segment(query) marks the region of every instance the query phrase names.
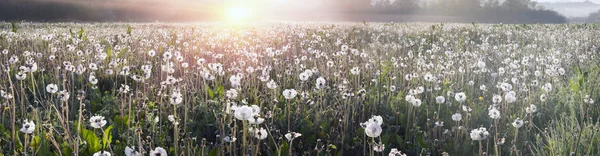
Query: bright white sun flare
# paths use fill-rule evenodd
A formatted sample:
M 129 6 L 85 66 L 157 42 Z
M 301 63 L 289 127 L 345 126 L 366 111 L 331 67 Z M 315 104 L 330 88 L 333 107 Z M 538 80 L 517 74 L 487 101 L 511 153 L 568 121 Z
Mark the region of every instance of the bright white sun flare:
M 231 5 L 226 5 L 224 9 L 225 17 L 224 17 L 228 24 L 233 24 L 237 25 L 241 24 L 245 24 L 254 20 L 257 18 L 257 12 L 258 8 L 254 5 L 248 3 L 238 2 L 239 3 L 229 4 Z

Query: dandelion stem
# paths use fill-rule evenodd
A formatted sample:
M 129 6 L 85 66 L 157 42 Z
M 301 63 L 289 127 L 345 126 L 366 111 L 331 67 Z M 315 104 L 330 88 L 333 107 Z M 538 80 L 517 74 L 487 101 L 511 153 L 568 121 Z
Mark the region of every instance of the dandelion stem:
M 479 156 L 483 156 L 482 143 L 480 139 L 479 142 Z
M 243 130 L 242 145 L 242 155 L 245 156 L 246 156 L 247 148 L 247 132 L 248 134 L 247 127 L 247 121 L 245 120 L 241 122 L 243 123 L 243 128 L 242 132 Z

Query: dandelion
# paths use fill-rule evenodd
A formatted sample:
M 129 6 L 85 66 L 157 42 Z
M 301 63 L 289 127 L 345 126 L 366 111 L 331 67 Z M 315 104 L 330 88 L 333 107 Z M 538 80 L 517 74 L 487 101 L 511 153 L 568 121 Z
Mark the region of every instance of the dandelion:
M 90 75 L 88 79 L 88 81 L 91 83 L 89 84 L 96 85 L 98 83 L 98 79 L 93 75 Z
M 230 82 L 233 88 L 236 88 L 240 86 L 241 85 L 241 81 L 242 77 L 239 75 L 232 75 L 229 80 L 230 80 Z
M 488 137 L 489 133 L 485 127 L 479 127 L 481 128 L 473 129 L 470 134 L 471 139 L 477 141 L 484 140 Z
M 392 85 L 394 86 L 390 86 L 389 89 L 391 92 L 397 91 L 396 90 L 396 86 Z
M 491 108 L 493 109 L 490 109 L 488 115 L 491 117 L 489 118 L 495 119 L 499 119 L 500 117 L 500 111 L 495 108 Z
M 277 84 L 274 80 L 270 80 L 267 84 L 267 88 L 272 89 L 276 89 L 277 88 Z
M 350 70 L 351 74 L 356 75 L 360 74 L 360 68 L 356 67 L 355 67 Z
M 70 95 L 70 94 L 67 90 L 63 90 L 59 92 L 58 95 L 59 99 L 62 101 L 67 101 L 69 99 Z
M 258 117 L 252 117 L 247 120 L 250 122 L 248 123 L 257 125 L 262 123 L 266 120 L 264 118 Z
M 486 63 L 482 61 L 478 61 L 477 63 L 477 67 L 481 68 L 485 68 L 486 64 Z
M 505 96 L 505 98 L 503 99 L 505 99 L 507 103 L 513 103 L 517 100 L 516 97 L 516 92 L 512 91 L 509 91 Z
M 411 74 L 406 74 L 405 76 L 405 80 L 409 81 L 413 79 L 413 75 Z
M 316 83 L 316 88 L 319 89 L 324 88 L 326 84 L 326 80 L 322 77 L 318 77 L 320 78 L 317 78 Z
M 595 103 L 594 102 L 594 100 L 589 96 L 591 95 L 585 95 L 583 99 L 584 103 L 591 104 Z
M 505 142 L 505 138 L 499 138 L 497 142 L 495 143 L 498 145 L 503 145 Z
M 297 91 L 293 89 L 286 89 L 283 91 L 283 95 L 286 99 L 290 100 L 288 99 L 292 99 L 296 97 L 297 93 Z
M 552 84 L 551 83 L 547 83 L 543 86 L 543 90 L 546 92 L 551 92 L 552 90 Z
M 33 133 L 33 132 L 35 129 L 35 123 L 32 121 L 28 121 L 30 120 L 25 119 L 21 129 L 19 130 L 24 133 L 29 134 Z
M 537 107 L 535 105 L 531 104 L 531 105 L 525 108 L 525 111 L 529 114 L 535 113 L 537 111 Z
M 499 95 L 493 95 L 493 96 L 492 100 L 494 104 L 500 104 L 498 103 L 502 102 L 502 97 Z
M 374 138 L 379 136 L 382 132 L 382 130 L 381 125 L 383 124 L 383 120 L 381 116 L 374 116 L 366 122 L 362 123 L 361 124 L 362 127 L 365 128 L 365 134 L 370 137 Z
M 462 105 L 462 110 L 466 112 L 470 112 L 473 110 L 468 106 Z
M 98 70 L 98 65 L 94 63 L 90 63 L 88 66 L 89 69 L 94 71 L 97 70 Z
M 49 93 L 53 94 L 57 92 L 58 90 L 58 86 L 55 84 L 48 84 L 46 87 L 46 91 Z
M 396 148 L 392 148 L 389 154 L 387 155 L 392 156 L 407 156 L 407 155 L 403 153 Z
M 436 127 L 443 127 L 444 123 L 443 121 L 436 121 L 435 124 Z
M 129 86 L 125 84 L 121 84 L 121 87 L 119 88 L 119 92 L 125 94 L 129 92 L 130 90 Z
M 265 129 L 261 127 L 259 130 L 254 131 L 255 134 L 254 135 L 257 139 L 262 140 L 266 139 L 268 135 L 268 133 Z
M 8 99 L 12 99 L 13 97 L 13 95 L 3 90 L 0 90 L 0 94 L 3 98 Z
M 93 156 L 111 156 L 111 154 L 109 152 L 105 151 L 100 151 L 95 153 L 94 152 Z
M 540 101 L 544 102 L 548 99 L 547 98 L 546 94 L 541 94 L 540 97 Z
M 310 77 L 308 73 L 304 72 L 299 75 L 299 79 L 302 81 L 305 81 L 309 79 Z
M 245 105 L 244 106 L 238 107 L 234 110 L 234 115 L 236 119 L 244 121 L 244 120 L 248 120 L 254 116 L 252 108 Z
M 435 81 L 435 77 L 432 77 L 434 76 L 430 73 L 426 73 L 423 77 L 426 82 L 431 82 Z
M 150 151 L 149 155 L 152 156 L 168 156 L 167 153 L 167 152 L 164 148 L 160 147 L 156 147 L 155 149 Z
M 127 146 L 124 151 L 125 155 L 128 156 L 141 156 L 141 153 L 138 152 L 128 146 Z
M 287 140 L 291 142 L 292 140 L 301 136 L 303 135 L 300 133 L 294 132 L 290 132 L 284 135 Z
M 420 86 L 416 88 L 416 90 L 418 94 L 422 94 L 424 91 L 424 87 Z
M 459 92 L 461 93 L 456 93 L 455 96 L 455 100 L 459 102 L 464 102 L 466 100 L 466 96 L 464 92 Z
M 148 54 L 150 57 L 154 57 L 156 54 L 156 52 L 154 50 L 150 50 L 149 52 L 148 50 Z
M 460 121 L 462 118 L 462 114 L 458 113 L 456 113 L 452 115 L 452 120 L 455 121 Z
M 381 143 L 375 143 L 373 146 L 373 150 L 376 152 L 383 152 L 385 149 L 385 144 Z
M 419 107 L 420 107 L 422 103 L 423 102 L 419 99 L 414 99 L 410 102 L 414 105 L 412 106 Z
M 175 125 L 179 125 L 179 123 L 176 116 L 174 115 L 168 115 L 168 120 Z
M 183 99 L 182 96 L 182 95 L 179 90 L 174 90 L 169 100 L 172 105 L 176 105 L 181 104 Z
M 501 89 L 505 92 L 511 91 L 512 89 L 512 85 L 508 83 L 501 83 L 500 86 Z
M 105 120 L 103 116 L 97 115 L 96 116 L 92 116 L 89 120 L 90 121 L 90 125 L 94 128 L 101 128 L 106 125 L 107 121 Z
M 522 122 L 524 121 L 518 118 L 513 121 L 515 122 L 512 122 L 512 126 L 518 129 L 518 128 L 522 127 L 524 123 Z
M 26 78 L 26 74 L 24 72 L 20 71 L 21 72 L 18 72 L 15 76 L 17 80 L 24 80 Z
M 226 95 L 229 99 L 233 99 L 237 98 L 238 94 L 237 90 L 233 89 L 230 89 L 226 91 Z
M 227 136 L 223 138 L 224 141 L 229 143 L 234 142 L 238 139 L 235 137 Z
M 445 98 L 442 96 L 437 96 L 436 99 L 435 98 L 437 104 L 440 104 L 445 103 Z

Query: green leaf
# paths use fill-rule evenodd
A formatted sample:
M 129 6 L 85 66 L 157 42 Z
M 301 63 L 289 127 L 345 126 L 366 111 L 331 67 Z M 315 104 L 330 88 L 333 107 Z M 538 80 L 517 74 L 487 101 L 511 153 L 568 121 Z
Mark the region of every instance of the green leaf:
M 396 136 L 395 140 L 396 138 L 396 143 L 399 144 L 403 144 L 404 143 L 402 137 L 401 136 L 396 134 L 395 138 Z
M 132 29 L 133 28 L 129 25 L 127 25 L 127 34 L 130 35 L 131 35 Z
M 118 55 L 117 53 L 117 58 L 122 58 L 122 55 L 126 53 L 129 49 L 130 48 L 123 48 L 119 53 Z
M 422 136 L 417 136 L 416 139 L 417 144 L 421 147 L 425 147 L 425 144 L 423 139 Z
M 63 154 L 70 155 L 70 153 L 73 153 L 73 151 L 70 146 L 67 142 L 63 142 L 60 146 L 61 146 L 61 150 Z
M 155 107 L 153 106 L 155 106 L 153 101 L 149 101 L 148 107 L 151 109 Z
M 214 92 L 210 89 L 207 87 L 205 87 L 207 93 L 210 99 L 214 98 Z
M 224 86 L 220 85 L 218 85 L 215 89 L 216 94 L 220 97 L 222 97 L 224 95 L 225 91 Z
M 214 148 L 206 155 L 211 156 L 216 156 L 218 153 L 218 148 Z
M 81 27 L 79 32 L 78 33 L 78 38 L 81 39 L 82 39 L 84 31 L 83 27 Z
M 116 124 L 117 125 L 117 129 L 122 129 L 124 125 L 126 129 L 127 128 L 129 127 L 129 115 L 124 115 L 123 117 L 117 116 L 114 117 L 113 120 Z
M 104 133 L 102 141 L 103 145 L 102 147 L 105 149 L 107 149 L 110 145 L 110 144 L 112 141 L 112 137 L 111 130 L 112 130 L 114 126 L 112 125 L 111 125 L 107 127 L 108 128 L 104 130 Z
M 35 141 L 37 145 L 35 146 L 32 145 L 33 148 L 34 146 L 34 150 L 37 151 L 38 155 L 50 155 L 53 153 L 50 150 L 50 143 L 42 137 L 35 136 L 34 139 L 34 143 Z M 39 136 L 41 136 L 45 135 L 45 133 L 43 133 Z
M 18 27 L 16 22 L 12 21 L 14 22 L 11 22 L 11 28 L 12 28 L 11 32 L 16 33 L 18 31 Z
M 287 142 L 284 142 L 280 149 L 280 151 L 277 151 L 279 155 L 280 152 L 281 156 L 287 156 L 288 154 L 289 146 Z
M 92 131 L 88 130 L 84 128 L 81 128 L 81 134 L 84 139 L 89 147 L 88 152 L 89 154 L 93 154 L 101 150 L 102 146 L 100 145 L 100 141 L 96 134 Z
M 38 146 L 40 143 L 40 137 L 38 136 L 33 136 L 31 143 L 28 145 L 33 148 L 39 147 Z
M 107 52 L 107 55 L 106 60 L 109 61 L 112 55 L 112 50 L 110 46 L 107 46 L 107 50 L 106 48 Z

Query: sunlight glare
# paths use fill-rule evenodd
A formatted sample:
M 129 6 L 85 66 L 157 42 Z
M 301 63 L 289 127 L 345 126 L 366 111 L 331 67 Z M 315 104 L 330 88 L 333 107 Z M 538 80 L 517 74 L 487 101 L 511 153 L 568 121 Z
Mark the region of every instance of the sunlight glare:
M 256 14 L 257 8 L 252 4 L 240 2 L 228 5 L 224 8 L 225 16 L 226 17 L 224 17 L 228 24 L 233 25 L 248 24 L 246 23 L 250 22 L 256 18 Z

